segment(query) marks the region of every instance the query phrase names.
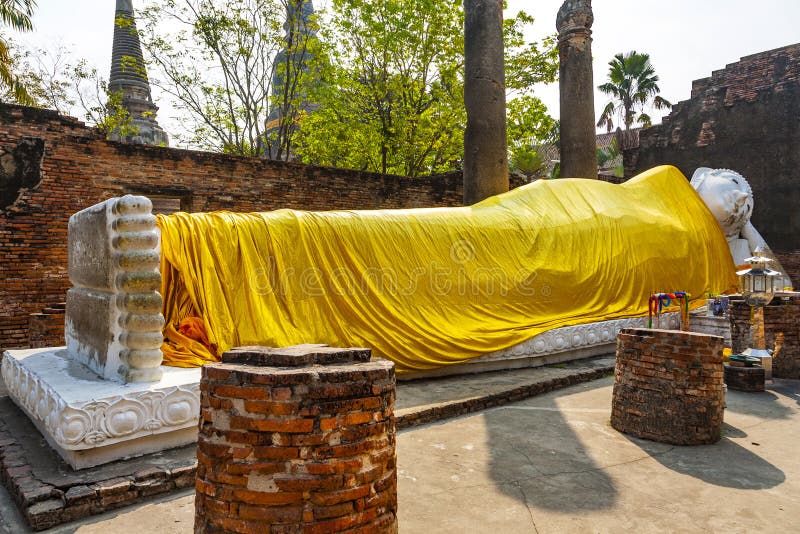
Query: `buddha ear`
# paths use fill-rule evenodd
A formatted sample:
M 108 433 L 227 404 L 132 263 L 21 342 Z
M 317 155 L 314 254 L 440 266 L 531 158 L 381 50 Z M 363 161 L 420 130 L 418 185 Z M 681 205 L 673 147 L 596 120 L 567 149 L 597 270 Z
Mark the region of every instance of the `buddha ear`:
M 702 182 L 704 175 L 712 171 L 712 168 L 703 167 L 699 167 L 693 174 L 690 183 L 696 190 Z

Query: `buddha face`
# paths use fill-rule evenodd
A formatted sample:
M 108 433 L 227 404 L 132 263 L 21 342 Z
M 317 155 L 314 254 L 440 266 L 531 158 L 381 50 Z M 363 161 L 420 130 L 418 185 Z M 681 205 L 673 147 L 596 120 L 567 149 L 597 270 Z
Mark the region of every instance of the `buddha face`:
M 746 180 L 739 173 L 726 169 L 720 169 L 698 168 L 692 178 L 691 183 L 718 221 L 727 237 L 737 237 L 750 218 L 753 208 L 752 190 Z

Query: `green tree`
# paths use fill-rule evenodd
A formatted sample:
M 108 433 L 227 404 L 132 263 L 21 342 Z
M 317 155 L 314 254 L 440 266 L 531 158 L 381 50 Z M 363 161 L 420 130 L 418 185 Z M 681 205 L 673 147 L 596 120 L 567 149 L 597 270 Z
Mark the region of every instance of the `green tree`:
M 291 12 L 300 13 L 301 0 L 232 0 L 225 2 L 206 0 L 158 0 L 137 13 L 140 40 L 149 58 L 150 82 L 172 98 L 176 109 L 183 113 L 178 117 L 185 135 L 176 134 L 177 142 L 203 149 L 242 155 L 264 155 L 267 145 L 265 140 L 266 120 L 273 106 L 285 106 L 280 115 L 282 124 L 274 130 L 283 136 L 292 136 L 296 129 L 282 123 L 298 120 L 300 104 L 299 78 L 307 75 L 304 69 L 275 62 L 279 52 L 287 47 L 284 25 L 291 3 L 294 8 Z M 305 49 L 311 45 L 311 35 L 291 33 L 287 57 L 292 61 L 303 61 Z M 271 98 L 273 76 L 277 70 L 282 77 L 282 85 L 289 93 L 287 98 Z M 279 138 L 275 144 L 285 147 L 288 143 Z M 282 151 L 281 158 L 289 158 L 288 151 Z
M 446 0 L 389 0 L 378 2 L 363 0 L 332 0 L 329 20 L 319 33 L 324 49 L 314 58 L 322 80 L 311 91 L 311 99 L 317 107 L 300 125 L 295 151 L 304 162 L 369 170 L 414 176 L 453 167 L 452 161 L 460 157 L 463 143 L 464 108 L 459 103 L 463 98 L 463 85 L 460 78 L 461 52 L 463 48 L 462 13 Z
M 109 89 L 107 80 L 99 75 L 97 69 L 89 65 L 86 60 L 81 59 L 74 64 L 68 65 L 67 78 L 72 85 L 70 93 L 76 100 L 87 122 L 100 130 L 107 136 L 114 132 L 122 138 L 135 135 L 139 133 L 138 127 L 133 123 L 130 113 L 123 105 L 122 98 L 122 91 L 113 91 Z
M 612 140 L 611 144 L 605 148 L 597 147 L 597 160 L 599 169 L 604 170 L 611 170 L 613 175 L 618 177 L 622 177 L 624 173 L 624 168 L 621 159 L 622 153 L 618 150 L 616 140 Z M 613 167 L 609 167 L 609 163 L 616 163 Z
M 30 98 L 28 105 L 55 110 L 61 114 L 81 115 L 87 122 L 107 134 L 117 128 L 125 135 L 135 135 L 138 131 L 128 111 L 122 106 L 122 93 L 109 91 L 106 79 L 84 59 L 76 59 L 70 49 L 61 44 L 49 49 L 12 46 L 11 50 L 17 78 L 25 88 Z M 5 100 L 13 99 L 13 89 L 7 87 L 0 90 L 0 99 Z
M 9 52 L 16 78 L 32 99 L 27 104 L 55 110 L 61 113 L 69 113 L 70 106 L 74 105 L 74 101 L 69 94 L 71 86 L 65 77 L 65 66 L 63 62 L 64 57 L 61 53 L 61 47 L 56 51 L 57 57 L 46 50 L 38 48 L 28 49 L 9 40 Z M 13 87 L 3 85 L 0 89 L 0 101 L 16 101 Z
M 632 51 L 625 54 L 617 54 L 609 63 L 608 81 L 597 87 L 604 93 L 611 96 L 612 100 L 605 106 L 597 123 L 598 127 L 605 126 L 609 132 L 614 128 L 614 116 L 620 116 L 627 131 L 637 121 L 645 127 L 650 126 L 652 122 L 650 116 L 644 112 L 644 108 L 651 104 L 657 109 L 667 109 L 671 107 L 670 103 L 659 95 L 658 77 L 650 61 L 649 54 Z
M 466 121 L 463 97 L 463 10 L 460 3 L 447 0 L 331 0 L 329 21 L 320 31 L 322 52 L 313 57 L 320 80 L 311 90 L 311 99 L 317 108 L 301 120 L 295 147 L 296 153 L 306 163 L 336 166 L 412 176 L 418 176 L 458 168 L 463 155 L 463 133 Z M 523 13 L 505 21 L 507 87 L 522 97 L 533 82 L 554 80 L 558 62 L 549 41 L 542 44 L 524 42 L 523 29 L 533 19 Z M 543 106 L 531 97 L 514 104 L 516 131 L 526 135 L 537 121 L 546 125 Z
M 28 92 L 23 82 L 13 71 L 14 64 L 12 51 L 10 43 L 7 39 L 0 35 L 0 83 L 10 90 L 10 94 L 18 103 L 29 105 L 34 104 L 34 99 Z M 35 0 L 0 0 L 0 21 L 5 26 L 21 31 L 30 31 L 34 28 L 31 19 L 36 4 Z
M 546 145 L 558 144 L 558 122 L 548 114 L 546 106 L 532 91 L 533 84 L 555 82 L 558 74 L 558 54 L 555 35 L 545 37 L 541 43 L 525 41 L 524 29 L 534 23 L 534 19 L 522 11 L 516 17 L 505 21 L 506 69 L 506 83 L 509 94 L 507 102 L 507 142 L 511 170 L 518 170 L 530 178 L 545 175 L 550 163 L 546 156 Z

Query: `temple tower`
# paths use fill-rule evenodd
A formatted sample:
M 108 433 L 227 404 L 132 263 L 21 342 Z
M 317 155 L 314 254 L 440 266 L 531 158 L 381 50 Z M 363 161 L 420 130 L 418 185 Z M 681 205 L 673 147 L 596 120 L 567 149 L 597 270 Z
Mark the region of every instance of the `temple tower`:
M 275 66 L 271 83 L 271 109 L 266 121 L 267 153 L 265 154 L 268 159 L 276 159 L 287 160 L 291 159 L 291 146 L 287 148 L 284 139 L 286 134 L 280 130 L 287 127 L 282 120 L 286 114 L 301 111 L 309 112 L 314 110 L 316 106 L 306 100 L 305 95 L 292 95 L 286 93 L 286 84 L 293 85 L 297 72 L 307 70 L 306 63 L 310 54 L 307 43 L 316 36 L 316 27 L 310 19 L 314 14 L 313 2 L 309 0 L 290 0 L 287 4 L 287 17 L 284 24 L 285 36 L 285 46 L 276 56 L 274 62 Z M 299 102 L 293 110 L 293 101 Z M 289 125 L 291 129 L 296 125 Z
M 168 145 L 168 136 L 156 121 L 157 106 L 153 103 L 140 43 L 135 22 L 132 0 L 116 0 L 116 6 L 111 69 L 109 81 L 109 91 L 122 93 L 122 107 L 130 113 L 132 125 L 138 129 L 137 133 L 130 135 L 124 135 L 115 130 L 108 136 L 111 140 L 154 145 Z

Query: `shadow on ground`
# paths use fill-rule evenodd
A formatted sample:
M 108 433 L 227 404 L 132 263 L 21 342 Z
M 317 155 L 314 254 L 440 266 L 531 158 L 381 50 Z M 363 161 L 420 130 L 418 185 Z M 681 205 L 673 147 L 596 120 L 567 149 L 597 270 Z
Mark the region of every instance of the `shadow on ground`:
M 668 469 L 703 481 L 717 486 L 747 490 L 755 490 L 772 488 L 786 481 L 785 474 L 775 466 L 752 452 L 742 447 L 727 437 L 746 437 L 746 432 L 725 424 L 726 436 L 713 445 L 693 446 L 677 446 L 662 454 L 651 454 L 652 458 Z M 646 450 L 651 442 L 620 433 L 632 443 Z
M 783 471 L 754 452 L 733 441 L 748 436 L 746 429 L 725 423 L 722 439 L 715 444 L 704 446 L 675 446 L 641 439 L 620 433 L 610 426 L 610 398 L 595 395 L 591 398 L 603 398 L 602 405 L 587 407 L 586 401 L 570 401 L 580 395 L 611 387 L 612 379 L 608 378 L 585 385 L 576 392 L 557 392 L 484 412 L 483 416 L 490 442 L 500 444 L 490 448 L 490 474 L 499 490 L 531 507 L 573 514 L 613 508 L 621 493 L 609 469 L 651 459 L 670 470 L 716 486 L 744 490 L 772 489 L 787 480 Z M 735 392 L 728 397 L 729 410 L 736 415 L 737 424 L 742 421 L 740 414 L 765 420 L 788 419 L 794 411 L 780 403 L 779 395 L 799 399 L 800 381 L 782 385 L 775 391 L 751 395 Z
M 483 415 L 490 443 L 497 443 L 498 447 L 490 447 L 490 476 L 502 492 L 524 502 L 527 506 L 555 510 L 566 513 L 606 509 L 613 506 L 618 492 L 612 480 L 588 453 L 582 441 L 567 422 L 556 401 L 563 392 L 555 392 L 520 403 L 486 411 Z M 580 391 L 584 392 L 609 386 L 609 379 L 603 379 L 584 385 Z M 609 428 L 587 428 L 589 432 L 596 431 L 597 439 L 610 439 Z
M 699 446 L 677 446 L 665 454 L 652 455 L 653 459 L 669 469 L 720 487 L 748 490 L 755 490 L 772 488 L 785 482 L 786 476 L 783 471 L 758 455 L 736 443 L 733 439 L 747 438 L 748 432 L 744 429 L 724 422 L 722 430 L 722 439 L 713 445 Z M 790 419 L 796 412 L 781 402 L 781 395 L 800 401 L 800 381 L 777 380 L 767 391 L 750 393 L 729 390 L 727 394 L 725 419 L 729 419 L 732 415 L 753 417 L 759 420 Z M 652 442 L 620 434 L 646 451 Z
M 800 405 L 800 398 L 796 394 L 796 387 L 784 380 L 776 380 L 775 385 L 769 386 L 769 390 L 761 392 L 743 392 L 728 390 L 726 397 L 726 411 L 756 417 L 762 419 L 788 419 L 793 413 L 791 409 L 779 403 L 780 399 L 776 392 L 789 397 L 794 391 L 794 397 Z
M 775 383 L 770 388 L 770 390 L 780 396 L 783 396 L 793 400 L 800 406 L 800 387 L 798 387 L 800 381 L 796 380 L 779 379 L 775 379 Z

